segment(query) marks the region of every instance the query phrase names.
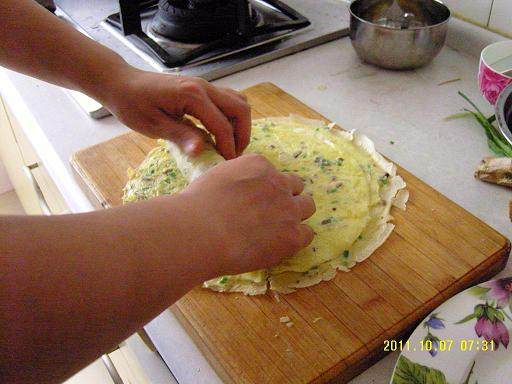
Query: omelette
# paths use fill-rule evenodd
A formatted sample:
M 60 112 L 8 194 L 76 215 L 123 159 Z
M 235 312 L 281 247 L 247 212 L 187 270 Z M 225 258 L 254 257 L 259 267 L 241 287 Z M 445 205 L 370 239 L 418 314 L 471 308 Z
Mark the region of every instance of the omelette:
M 396 167 L 377 153 L 372 142 L 365 136 L 357 132 L 347 132 L 320 121 L 292 116 L 288 117 L 254 120 L 252 126 L 251 141 L 245 152 L 262 154 L 280 171 L 297 173 L 305 183 L 304 193 L 310 194 L 315 201 L 317 209 L 315 214 L 305 221 L 315 232 L 315 238 L 309 246 L 271 269 L 215 278 L 204 283 L 203 287 L 222 292 L 242 292 L 249 295 L 263 294 L 269 289 L 281 293 L 286 293 L 332 279 L 338 271 L 348 271 L 358 262 L 365 260 L 387 239 L 395 226 L 390 222 L 390 211 L 392 204 L 404 209 L 408 196 L 403 179 L 396 174 Z M 160 145 L 149 153 L 137 170 L 129 170 L 129 180 L 124 190 L 123 202 L 127 203 L 179 192 L 195 179 L 224 159 L 211 146 L 196 157 L 188 157 L 175 143 L 160 141 Z

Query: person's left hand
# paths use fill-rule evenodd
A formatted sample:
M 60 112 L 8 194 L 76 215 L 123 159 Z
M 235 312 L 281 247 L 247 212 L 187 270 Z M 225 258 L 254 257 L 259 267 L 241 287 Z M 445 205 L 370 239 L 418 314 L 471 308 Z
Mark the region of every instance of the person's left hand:
M 201 152 L 208 137 L 205 132 L 183 117 L 189 115 L 197 118 L 214 137 L 217 151 L 228 160 L 241 154 L 250 142 L 251 116 L 250 107 L 244 95 L 231 89 L 215 86 L 201 78 L 182 77 L 143 71 L 128 66 L 116 71 L 98 99 L 106 107 L 122 122 L 130 128 L 150 137 L 167 139 L 177 143 L 185 152 L 195 154 Z

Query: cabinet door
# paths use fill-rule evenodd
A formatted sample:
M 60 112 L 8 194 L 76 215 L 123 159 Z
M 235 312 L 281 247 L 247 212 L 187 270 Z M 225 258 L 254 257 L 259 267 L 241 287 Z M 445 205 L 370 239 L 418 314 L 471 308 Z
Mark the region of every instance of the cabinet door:
M 90 383 L 99 384 L 114 384 L 114 382 L 111 378 L 107 370 L 100 359 L 98 359 L 87 367 L 80 371 L 63 383 L 64 384 L 92 384 Z
M 11 127 L 11 123 L 2 100 L 0 98 L 0 156 L 13 186 L 24 209 L 27 214 L 41 214 L 45 213 L 40 203 L 40 197 L 34 187 L 34 185 L 27 172 L 30 171 L 25 164 L 17 142 Z
M 38 163 L 37 167 L 33 168 L 31 172 L 35 180 L 35 182 L 41 193 L 40 198 L 40 203 L 46 205 L 51 214 L 60 214 L 69 213 L 69 209 L 58 189 L 42 164 Z
M 37 163 L 39 160 L 36 153 L 28 139 L 25 135 L 23 130 L 20 124 L 12 112 L 8 105 L 4 103 L 3 107 L 10 125 L 11 130 L 24 163 L 27 166 L 29 166 Z

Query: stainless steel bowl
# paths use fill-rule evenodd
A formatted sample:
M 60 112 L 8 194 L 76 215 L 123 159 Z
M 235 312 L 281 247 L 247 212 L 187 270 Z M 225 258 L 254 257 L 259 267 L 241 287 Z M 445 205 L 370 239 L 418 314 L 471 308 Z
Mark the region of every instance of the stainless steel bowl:
M 512 146 L 512 82 L 501 92 L 495 106 L 496 116 L 500 130 L 503 135 Z
M 450 9 L 439 1 L 433 0 L 396 0 L 395 5 L 392 0 L 354 0 L 350 6 L 351 19 L 350 28 L 350 35 L 352 43 L 358 55 L 366 62 L 388 69 L 411 69 L 423 66 L 431 62 L 445 44 L 449 20 L 451 15 Z M 396 15 L 397 8 L 404 14 L 399 18 L 391 18 L 389 14 Z

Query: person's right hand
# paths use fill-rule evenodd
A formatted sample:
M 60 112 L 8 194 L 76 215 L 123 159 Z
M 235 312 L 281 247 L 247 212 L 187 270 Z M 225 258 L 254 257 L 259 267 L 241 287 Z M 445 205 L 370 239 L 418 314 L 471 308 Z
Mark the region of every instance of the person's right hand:
M 205 259 L 192 261 L 204 266 L 212 277 L 225 274 L 234 274 L 266 268 L 276 265 L 284 258 L 291 256 L 311 243 L 314 235 L 313 231 L 308 225 L 300 223 L 314 214 L 316 208 L 313 200 L 308 194 L 302 194 L 304 186 L 300 177 L 291 173 L 280 173 L 263 155 L 249 154 L 217 165 L 199 178 L 180 194 L 180 199 L 186 211 L 190 213 L 190 224 L 197 230 L 196 245 L 205 249 L 201 253 Z

